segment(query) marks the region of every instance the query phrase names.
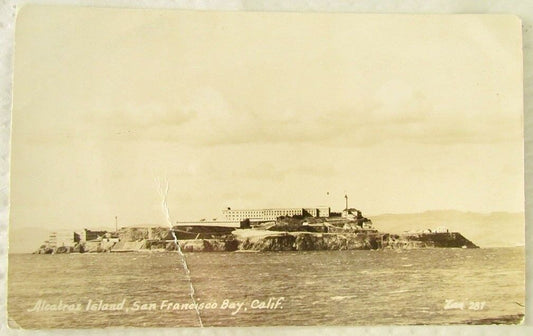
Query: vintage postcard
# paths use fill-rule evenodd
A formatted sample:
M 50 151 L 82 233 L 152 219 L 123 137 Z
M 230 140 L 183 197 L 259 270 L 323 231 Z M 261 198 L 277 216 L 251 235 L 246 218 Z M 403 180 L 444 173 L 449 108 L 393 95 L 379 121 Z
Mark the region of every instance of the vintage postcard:
M 16 26 L 12 124 L 8 287 L 7 310 L 9 327 L 27 329 L 130 327 L 353 326 L 481 324 L 521 324 L 525 315 L 524 177 L 522 34 L 520 19 L 510 15 L 381 15 L 194 11 L 28 6 L 19 10 Z

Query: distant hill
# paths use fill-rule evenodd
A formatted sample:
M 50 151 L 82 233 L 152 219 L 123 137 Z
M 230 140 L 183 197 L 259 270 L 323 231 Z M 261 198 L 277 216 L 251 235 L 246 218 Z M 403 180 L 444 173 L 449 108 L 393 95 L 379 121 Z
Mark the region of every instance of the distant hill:
M 381 232 L 400 233 L 407 231 L 414 231 L 426 229 L 434 229 L 438 227 L 445 227 L 451 231 L 457 231 L 480 247 L 500 247 L 525 246 L 525 220 L 524 213 L 495 212 L 487 214 L 470 212 L 464 212 L 451 210 L 447 211 L 442 211 L 429 211 L 421 213 L 405 214 L 385 214 L 373 216 L 369 216 L 373 223 L 375 228 Z

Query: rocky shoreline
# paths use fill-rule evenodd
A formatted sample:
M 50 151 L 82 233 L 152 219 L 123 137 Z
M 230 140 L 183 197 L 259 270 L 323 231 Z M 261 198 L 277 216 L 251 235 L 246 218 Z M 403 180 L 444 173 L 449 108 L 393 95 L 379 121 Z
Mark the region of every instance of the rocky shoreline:
M 362 230 L 354 232 L 332 233 L 296 231 L 274 231 L 251 229 L 237 229 L 225 237 L 211 238 L 185 239 L 177 240 L 182 251 L 187 252 L 278 251 L 304 251 L 327 250 L 365 250 L 398 249 L 447 248 L 479 248 L 476 245 L 457 232 L 414 233 L 396 234 L 381 233 L 374 230 Z M 41 254 L 59 254 L 63 253 L 142 252 L 177 251 L 178 248 L 169 229 L 168 234 L 164 237 L 149 239 L 141 236 L 129 241 L 122 240 L 115 242 L 104 238 L 100 240 L 78 243 L 71 247 L 63 247 L 54 248 L 43 246 L 34 253 Z

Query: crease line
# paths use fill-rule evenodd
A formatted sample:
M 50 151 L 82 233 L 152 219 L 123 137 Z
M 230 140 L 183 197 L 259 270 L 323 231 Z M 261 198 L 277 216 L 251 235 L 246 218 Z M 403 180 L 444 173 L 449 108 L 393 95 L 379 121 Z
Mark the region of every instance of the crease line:
M 176 245 L 178 253 L 181 257 L 182 265 L 189 283 L 189 287 L 190 291 L 189 294 L 195 309 L 198 319 L 200 327 L 204 328 L 203 323 L 197 303 L 195 297 L 195 291 L 190 274 L 190 270 L 186 261 L 185 255 L 182 251 L 177 239 L 176 233 L 172 230 L 172 223 L 169 212 L 167 204 L 167 197 L 169 189 L 169 183 L 165 178 L 165 188 L 164 193 L 160 179 L 156 178 L 159 188 L 159 192 L 162 199 L 162 206 L 164 214 L 174 240 L 174 244 Z

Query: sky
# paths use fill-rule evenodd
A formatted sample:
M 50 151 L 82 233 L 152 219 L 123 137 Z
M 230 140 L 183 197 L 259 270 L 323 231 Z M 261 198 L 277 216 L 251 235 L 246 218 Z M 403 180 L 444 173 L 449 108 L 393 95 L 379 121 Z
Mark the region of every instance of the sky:
M 309 207 L 325 204 L 338 211 L 344 207 L 344 195 L 348 193 L 350 205 L 368 214 L 407 213 L 447 209 L 478 212 L 524 211 L 521 23 L 516 17 L 501 15 L 380 15 L 206 12 L 80 8 L 28 6 L 19 11 L 16 28 L 11 167 L 11 225 L 18 227 L 40 226 L 56 230 L 114 226 L 116 215 L 120 226 L 166 223 L 162 193 L 169 184 L 166 199 L 171 221 L 220 218 L 223 208 Z

